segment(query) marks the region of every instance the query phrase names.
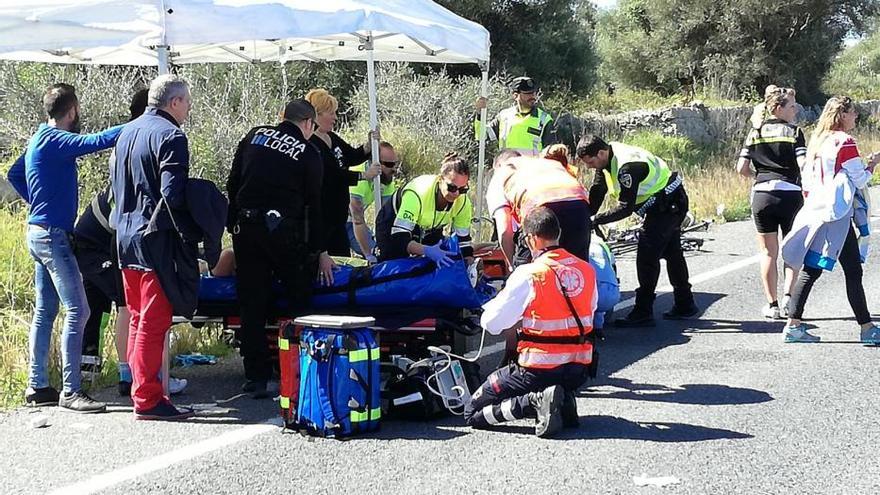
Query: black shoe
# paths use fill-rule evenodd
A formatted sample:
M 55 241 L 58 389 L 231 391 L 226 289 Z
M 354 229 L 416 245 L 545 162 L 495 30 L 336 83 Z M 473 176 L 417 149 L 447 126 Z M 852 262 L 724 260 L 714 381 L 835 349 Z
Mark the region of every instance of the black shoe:
M 273 397 L 272 391 L 268 388 L 268 381 L 248 380 L 242 387 L 242 391 L 246 393 L 250 393 L 253 399 L 264 399 Z
M 26 404 L 28 406 L 34 407 L 55 406 L 59 404 L 59 392 L 52 387 L 47 387 L 34 389 L 29 387 L 25 392 Z
M 58 407 L 67 411 L 83 414 L 100 413 L 106 411 L 106 405 L 91 398 L 85 392 L 80 391 L 70 394 L 65 393 L 61 395 L 58 402 Z
M 118 381 L 118 390 L 119 396 L 124 397 L 130 397 L 131 391 L 132 383 L 127 381 Z
M 564 396 L 565 392 L 561 386 L 555 385 L 542 390 L 544 391 L 530 394 L 529 399 L 537 414 L 535 429 L 536 436 L 543 438 L 551 436 L 557 432 L 562 428 L 563 424 L 562 414 L 561 410 L 564 402 Z
M 678 306 L 674 306 L 668 311 L 663 313 L 663 318 L 667 320 L 679 320 L 689 318 L 694 316 L 699 313 L 699 308 L 695 304 L 691 304 L 691 306 L 689 307 L 682 308 Z
M 161 401 L 155 407 L 141 411 L 135 411 L 135 420 L 175 421 L 189 418 L 194 416 L 195 412 L 191 409 L 187 408 L 177 408 L 169 402 Z
M 651 313 L 642 312 L 638 312 L 634 310 L 628 314 L 625 318 L 619 318 L 615 320 L 615 326 L 621 328 L 644 327 L 652 327 L 656 325 L 656 323 Z
M 561 410 L 563 426 L 566 428 L 579 428 L 579 416 L 578 414 L 576 398 L 573 391 L 565 391 L 564 401 Z

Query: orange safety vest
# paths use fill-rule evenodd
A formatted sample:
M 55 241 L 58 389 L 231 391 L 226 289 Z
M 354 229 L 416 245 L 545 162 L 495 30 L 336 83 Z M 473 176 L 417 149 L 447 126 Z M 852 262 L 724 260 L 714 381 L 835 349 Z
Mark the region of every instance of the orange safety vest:
M 588 195 L 586 190 L 559 161 L 530 157 L 518 157 L 512 161 L 512 168 L 507 172 L 511 175 L 503 182 L 504 197 L 512 207 L 514 217 L 519 223 L 536 207 L 556 202 L 575 200 L 588 201 Z
M 591 364 L 592 360 L 593 345 L 586 337 L 592 330 L 592 316 L 593 302 L 596 295 L 596 275 L 592 266 L 561 248 L 557 248 L 543 254 L 528 265 L 535 297 L 524 312 L 517 348 L 519 365 L 527 368 L 550 369 L 569 363 Z M 569 305 L 564 298 L 560 283 L 564 286 L 583 328 L 582 332 Z

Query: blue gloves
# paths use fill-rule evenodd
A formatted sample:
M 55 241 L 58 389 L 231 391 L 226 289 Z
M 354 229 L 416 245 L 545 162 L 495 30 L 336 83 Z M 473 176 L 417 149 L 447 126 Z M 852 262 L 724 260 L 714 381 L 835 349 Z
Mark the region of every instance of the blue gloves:
M 444 250 L 440 247 L 440 242 L 432 246 L 424 246 L 424 255 L 434 261 L 437 266 L 441 268 L 452 265 L 455 261 L 449 256 L 457 254 L 453 252 Z

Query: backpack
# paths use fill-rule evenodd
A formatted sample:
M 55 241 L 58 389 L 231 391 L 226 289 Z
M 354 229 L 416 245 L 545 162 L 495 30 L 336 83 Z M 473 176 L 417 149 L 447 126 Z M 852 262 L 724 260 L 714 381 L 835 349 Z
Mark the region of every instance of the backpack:
M 300 342 L 300 382 L 296 423 L 301 430 L 312 435 L 334 438 L 378 430 L 381 412 L 379 357 L 380 351 L 372 331 L 367 327 L 374 324 L 373 318 L 338 316 L 308 316 L 295 319 L 293 324 L 303 326 Z

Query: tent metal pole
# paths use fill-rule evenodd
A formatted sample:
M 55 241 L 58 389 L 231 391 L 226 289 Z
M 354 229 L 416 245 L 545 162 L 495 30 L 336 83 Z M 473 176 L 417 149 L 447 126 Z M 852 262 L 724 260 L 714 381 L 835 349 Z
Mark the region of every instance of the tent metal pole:
M 479 136 L 477 186 L 477 202 L 475 209 L 476 214 L 475 218 L 479 223 L 482 217 L 484 192 L 484 187 L 483 189 L 486 157 L 486 141 L 487 108 L 483 107 L 480 112 L 480 120 L 481 122 Z M 488 98 L 488 60 L 481 67 L 482 71 L 481 92 L 481 97 Z M 482 229 L 478 229 L 478 234 L 482 234 Z
M 158 66 L 158 71 L 159 75 L 169 74 L 169 59 L 168 61 L 169 54 L 167 46 L 157 46 Z
M 369 105 L 370 127 L 371 131 L 377 130 L 378 126 L 377 103 L 377 92 L 375 76 L 375 67 L 372 32 L 368 32 L 367 39 L 364 46 L 367 54 L 367 69 L 368 89 Z M 381 176 L 381 172 L 374 180 L 374 198 L 376 211 L 377 215 L 382 206 L 381 197 L 382 199 Z M 379 161 L 379 142 L 371 136 L 371 157 L 368 166 Z

